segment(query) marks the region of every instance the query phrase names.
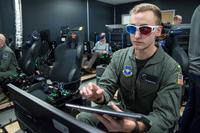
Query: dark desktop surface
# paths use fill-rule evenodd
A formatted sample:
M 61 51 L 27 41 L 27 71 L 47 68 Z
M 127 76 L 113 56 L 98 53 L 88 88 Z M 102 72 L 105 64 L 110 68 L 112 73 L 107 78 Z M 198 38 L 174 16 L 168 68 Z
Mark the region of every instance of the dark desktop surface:
M 43 101 L 40 99 L 30 94 L 11 84 L 8 84 L 9 89 L 10 93 L 10 96 L 14 104 L 16 116 L 19 122 L 20 123 L 24 125 L 29 131 L 37 133 L 69 133 L 79 133 L 90 133 L 88 132 L 95 133 L 99 133 L 104 132 L 91 126 L 81 122 L 75 119 L 75 118 L 68 114 Z

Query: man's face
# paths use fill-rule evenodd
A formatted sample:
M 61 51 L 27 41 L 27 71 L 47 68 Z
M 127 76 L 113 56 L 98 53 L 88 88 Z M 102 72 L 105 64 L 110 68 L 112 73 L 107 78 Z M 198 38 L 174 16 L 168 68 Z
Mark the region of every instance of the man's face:
M 71 35 L 72 39 L 76 39 L 77 37 L 78 36 L 74 33 Z
M 182 19 L 183 18 L 179 17 L 174 21 L 174 24 L 181 24 L 182 23 Z
M 106 43 L 106 37 L 103 38 L 99 41 L 103 43 L 103 44 Z
M 5 37 L 2 35 L 0 35 L 0 48 L 2 48 L 5 44 Z
M 146 35 L 140 33 L 139 29 L 137 27 L 137 32 L 136 30 L 135 34 L 130 34 L 130 38 L 134 48 L 136 49 L 134 50 L 144 50 L 149 48 L 150 47 L 154 47 L 156 36 L 160 36 L 162 27 L 159 27 L 154 30 L 156 31 L 153 31 L 150 33 Z M 144 11 L 146 12 L 141 12 L 134 14 L 131 15 L 130 20 L 130 24 L 137 26 L 148 26 L 148 25 L 152 26 L 156 26 L 156 22 L 157 18 L 154 15 L 152 11 Z

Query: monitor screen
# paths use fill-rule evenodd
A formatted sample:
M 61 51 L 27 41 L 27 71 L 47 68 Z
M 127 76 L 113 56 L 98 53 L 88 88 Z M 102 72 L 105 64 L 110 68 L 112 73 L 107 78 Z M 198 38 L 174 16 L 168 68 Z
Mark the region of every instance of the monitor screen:
M 10 95 L 11 98 L 14 104 L 16 116 L 18 121 L 30 131 L 34 133 L 87 133 L 89 132 L 92 133 L 100 133 L 104 132 L 91 126 L 81 122 L 77 120 L 72 116 L 64 112 L 45 102 L 30 94 L 11 84 L 8 84 Z

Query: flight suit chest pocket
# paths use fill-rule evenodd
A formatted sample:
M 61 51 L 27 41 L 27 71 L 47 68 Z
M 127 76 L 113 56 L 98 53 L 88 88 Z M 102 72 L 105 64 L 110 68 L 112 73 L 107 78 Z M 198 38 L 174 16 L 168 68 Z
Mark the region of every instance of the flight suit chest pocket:
M 129 94 L 131 94 L 133 90 L 132 91 L 133 81 L 132 77 L 128 77 L 122 76 L 120 79 L 120 83 L 121 83 L 120 87 L 124 89 L 122 90 Z
M 1 55 L 0 60 L 2 63 L 7 63 L 9 58 L 9 54 L 7 53 L 5 53 Z
M 158 77 L 154 76 L 155 75 L 150 75 L 146 73 L 141 73 L 143 74 L 140 74 L 138 79 L 137 82 L 137 93 L 139 97 L 151 96 L 155 96 L 157 92 L 159 85 L 159 81 Z
M 134 87 L 135 85 L 133 81 L 134 79 L 134 77 L 128 77 L 122 76 L 120 79 L 120 89 L 121 95 L 120 93 L 122 100 L 123 98 L 124 103 L 126 103 L 126 106 L 131 106 L 135 100 L 135 87 Z
M 6 71 L 7 69 L 8 66 L 9 68 L 9 64 L 8 63 L 10 62 L 9 58 L 10 60 L 9 55 L 8 53 L 4 53 L 2 55 L 1 53 L 0 62 L 1 67 L 0 65 L 0 71 Z

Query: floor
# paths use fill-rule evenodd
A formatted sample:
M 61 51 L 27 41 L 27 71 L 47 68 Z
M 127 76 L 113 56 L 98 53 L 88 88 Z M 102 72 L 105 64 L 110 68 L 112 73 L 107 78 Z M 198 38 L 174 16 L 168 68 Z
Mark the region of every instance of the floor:
M 8 133 L 23 133 L 22 129 L 21 131 L 17 122 L 16 121 L 15 123 L 16 119 L 15 113 L 13 108 L 9 108 L 11 109 L 7 109 L 2 111 L 0 109 L 0 126 L 5 126 L 5 128 L 6 129 Z M 90 82 L 96 83 L 96 78 L 91 79 L 87 80 L 86 80 L 81 83 L 80 88 L 81 88 Z M 5 133 L 1 130 L 0 128 L 0 133 Z M 8 125 L 6 126 L 4 125 Z M 12 124 L 9 124 L 10 123 Z
M 0 119 L 1 117 L 0 122 L 1 126 L 5 126 L 5 128 L 6 129 L 8 133 L 23 133 L 22 129 L 21 131 L 17 122 L 15 122 L 16 118 L 15 113 L 13 108 L 10 109 L 6 110 L 0 112 Z M 1 131 L 0 129 L 0 133 L 3 133 L 2 129 Z M 8 125 L 6 126 L 4 125 Z M 9 124 L 10 123 L 12 124 Z

